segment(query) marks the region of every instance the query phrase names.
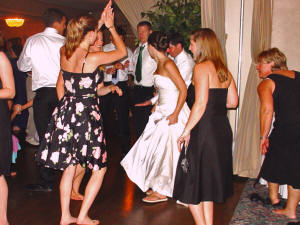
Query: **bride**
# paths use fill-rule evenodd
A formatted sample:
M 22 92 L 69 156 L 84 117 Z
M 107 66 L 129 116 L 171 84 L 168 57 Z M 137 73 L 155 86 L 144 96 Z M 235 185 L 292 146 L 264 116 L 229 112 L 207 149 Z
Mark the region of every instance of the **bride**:
M 172 197 L 176 168 L 179 156 L 179 152 L 176 142 L 183 130 L 187 121 L 190 111 L 185 102 L 187 91 L 186 86 L 174 62 L 165 55 L 169 44 L 167 36 L 161 32 L 153 32 L 148 39 L 148 50 L 150 55 L 157 63 L 157 68 L 154 74 L 154 82 L 155 86 L 158 90 L 159 99 L 154 111 L 151 115 L 143 133 L 125 157 L 121 162 L 129 178 L 144 192 L 149 196 L 143 198 L 143 202 L 153 203 L 167 201 L 167 197 Z

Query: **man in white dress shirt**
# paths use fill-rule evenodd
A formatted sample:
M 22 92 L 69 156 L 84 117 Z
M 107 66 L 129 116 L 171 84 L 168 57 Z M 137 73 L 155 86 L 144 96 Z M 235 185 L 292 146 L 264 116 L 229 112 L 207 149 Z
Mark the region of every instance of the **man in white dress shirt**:
M 27 39 L 22 52 L 17 63 L 19 70 L 25 72 L 32 71 L 32 90 L 36 93 L 33 104 L 34 118 L 35 125 L 39 136 L 39 139 L 42 140 L 48 126 L 52 113 L 58 102 L 56 91 L 56 84 L 60 69 L 60 48 L 65 44 L 65 38 L 62 36 L 66 27 L 66 15 L 59 10 L 54 8 L 49 8 L 43 15 L 43 20 L 46 27 L 44 31 L 32 36 Z M 27 190 L 34 191 L 52 191 L 54 180 L 54 170 L 41 166 L 38 182 L 35 184 L 30 184 L 26 186 Z
M 184 40 L 183 36 L 179 33 L 175 33 L 169 36 L 169 47 L 167 50 L 170 56 L 174 61 L 179 70 L 180 73 L 187 87 L 188 88 L 191 83 L 192 75 L 193 73 L 194 61 L 191 55 L 185 51 L 183 47 L 184 45 Z M 154 105 L 158 99 L 158 95 L 157 95 L 150 100 L 138 105 Z
M 169 36 L 169 47 L 167 51 L 172 58 L 173 58 L 175 63 L 178 68 L 181 75 L 186 84 L 187 88 L 188 88 L 191 83 L 192 76 L 194 64 L 194 61 L 191 55 L 184 50 L 184 40 L 183 36 L 179 33 L 175 33 Z
M 111 65 L 106 65 L 104 76 L 104 85 L 107 86 L 113 84 L 117 85 L 122 91 L 122 96 L 120 96 L 116 93 L 110 93 L 104 96 L 101 96 L 101 100 L 100 102 L 102 117 L 103 115 L 104 126 L 107 131 L 109 124 L 110 113 L 112 115 L 114 108 L 117 113 L 120 140 L 122 152 L 122 157 L 126 155 L 130 148 L 130 141 L 129 118 L 129 88 L 127 82 L 128 80 L 129 66 L 132 55 L 132 51 L 127 47 L 127 57 L 115 62 Z M 107 44 L 103 47 L 103 51 L 106 52 L 112 51 L 116 49 L 111 36 L 112 43 Z M 125 32 L 121 27 L 117 27 L 117 32 L 124 41 L 125 36 Z
M 136 138 L 139 138 L 143 131 L 148 121 L 149 116 L 151 112 L 151 106 L 135 106 L 135 104 L 141 103 L 152 98 L 153 97 L 154 87 L 153 88 L 154 81 L 153 74 L 157 67 L 155 60 L 151 58 L 147 49 L 148 43 L 147 43 L 149 35 L 152 33 L 152 27 L 150 23 L 146 21 L 141 21 L 137 26 L 138 36 L 139 42 L 139 46 L 134 52 L 132 58 L 132 62 L 134 81 L 135 85 L 133 89 L 133 105 L 134 105 L 132 109 L 134 124 L 136 132 Z

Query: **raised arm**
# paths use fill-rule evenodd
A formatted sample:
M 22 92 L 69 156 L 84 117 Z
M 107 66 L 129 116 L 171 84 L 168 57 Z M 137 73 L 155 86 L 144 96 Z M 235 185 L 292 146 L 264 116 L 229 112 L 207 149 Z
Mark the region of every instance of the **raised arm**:
M 90 53 L 90 57 L 94 60 L 95 64 L 98 65 L 108 64 L 116 61 L 123 58 L 127 55 L 127 50 L 123 41 L 116 31 L 115 27 L 114 26 L 114 14 L 112 10 L 112 8 L 106 8 L 104 14 L 104 23 L 110 32 L 114 41 L 115 47 L 116 45 L 116 50 L 108 52 L 98 52 Z
M 166 62 L 165 67 L 168 73 L 167 73 L 169 78 L 171 79 L 176 86 L 179 91 L 179 94 L 176 107 L 173 113 L 166 118 L 169 120 L 169 125 L 176 123 L 177 123 L 178 119 L 178 116 L 185 102 L 185 101 L 187 94 L 187 89 L 185 84 L 180 74 L 178 69 L 173 61 L 170 60 Z
M 14 98 L 15 94 L 15 86 L 14 81 L 12 68 L 10 63 L 8 59 L 4 53 L 2 52 L 0 52 L 0 80 L 2 84 L 2 88 L 0 90 L 0 99 L 10 99 Z
M 271 127 L 274 109 L 273 106 L 273 98 L 272 94 L 273 94 L 275 88 L 275 84 L 272 80 L 268 79 L 262 81 L 259 85 L 257 89 L 261 104 L 260 109 L 260 145 L 261 153 L 264 154 L 267 152 L 267 149 L 269 145 L 268 135 Z

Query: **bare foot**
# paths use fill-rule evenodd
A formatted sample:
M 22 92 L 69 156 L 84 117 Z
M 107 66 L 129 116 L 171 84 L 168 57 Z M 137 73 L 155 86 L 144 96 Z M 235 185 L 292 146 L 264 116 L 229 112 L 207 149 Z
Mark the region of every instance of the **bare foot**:
M 71 216 L 66 218 L 61 218 L 60 225 L 67 225 L 71 224 L 76 223 L 77 219 L 77 218 Z
M 81 219 L 77 218 L 76 224 L 81 225 L 96 225 L 100 223 L 100 221 L 98 220 L 92 220 L 91 218 L 87 217 L 83 219 Z
M 271 210 L 275 213 L 281 215 L 283 215 L 291 219 L 296 219 L 296 212 L 287 210 L 288 209 L 278 209 L 274 210 Z
M 84 196 L 79 193 L 76 193 L 72 191 L 70 199 L 71 198 L 73 200 L 79 200 L 80 201 L 84 199 Z

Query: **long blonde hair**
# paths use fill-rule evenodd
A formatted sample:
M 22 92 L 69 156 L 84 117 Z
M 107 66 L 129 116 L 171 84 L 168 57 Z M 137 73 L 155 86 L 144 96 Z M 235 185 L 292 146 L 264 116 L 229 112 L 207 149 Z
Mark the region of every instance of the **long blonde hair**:
M 72 55 L 83 39 L 86 34 L 90 31 L 94 31 L 97 27 L 97 23 L 94 17 L 87 15 L 85 16 L 81 16 L 74 18 L 70 20 L 67 26 L 65 49 L 65 54 L 67 59 L 69 59 Z
M 192 40 L 196 42 L 196 62 L 199 63 L 210 60 L 211 61 L 212 61 L 214 65 L 220 82 L 222 83 L 228 80 L 228 74 L 229 72 L 227 67 L 226 64 L 223 52 L 219 41 L 214 31 L 208 28 L 201 28 L 192 32 L 191 36 Z

